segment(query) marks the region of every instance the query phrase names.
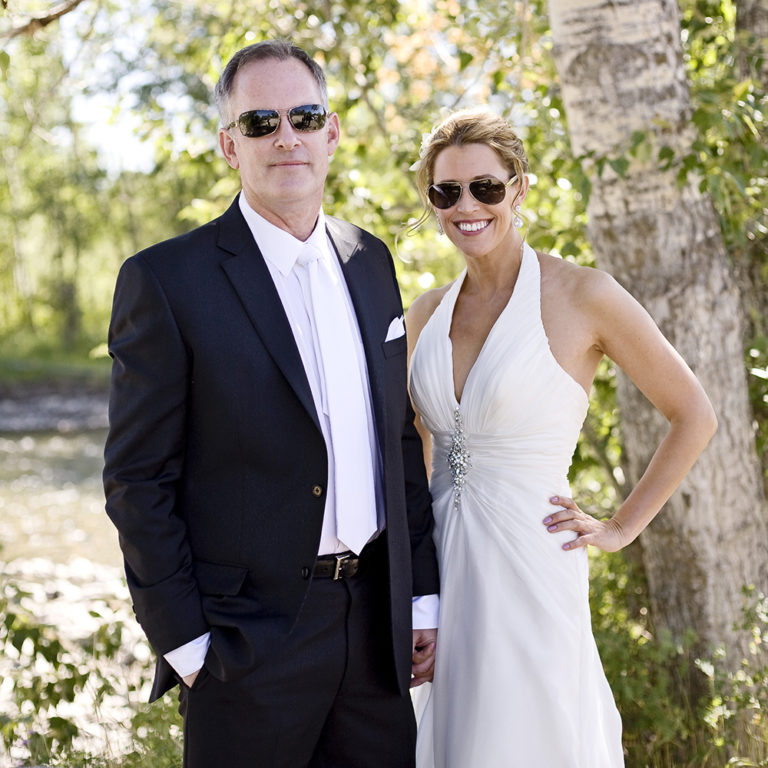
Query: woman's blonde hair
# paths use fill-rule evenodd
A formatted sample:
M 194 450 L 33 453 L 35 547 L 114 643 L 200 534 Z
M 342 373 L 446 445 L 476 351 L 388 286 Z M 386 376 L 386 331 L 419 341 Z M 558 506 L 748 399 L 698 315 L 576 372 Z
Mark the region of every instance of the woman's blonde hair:
M 522 142 L 507 121 L 487 108 L 477 108 L 459 111 L 452 114 L 435 127 L 431 133 L 425 136 L 420 153 L 416 177 L 418 190 L 425 208 L 424 213 L 411 229 L 415 229 L 429 217 L 430 209 L 426 191 L 434 181 L 434 167 L 438 154 L 449 146 L 461 146 L 469 144 L 483 144 L 495 151 L 510 174 L 522 182 L 524 174 L 528 172 L 528 162 Z

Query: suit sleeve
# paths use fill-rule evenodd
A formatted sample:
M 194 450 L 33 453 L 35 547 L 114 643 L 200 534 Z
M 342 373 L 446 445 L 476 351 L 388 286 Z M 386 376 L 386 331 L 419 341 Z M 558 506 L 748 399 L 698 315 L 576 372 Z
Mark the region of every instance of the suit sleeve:
M 109 412 L 110 427 L 105 449 L 104 482 L 107 512 L 117 528 L 135 613 L 156 653 L 163 655 L 208 631 L 192 569 L 192 557 L 178 500 L 184 461 L 187 395 L 190 375 L 190 357 L 163 288 L 140 254 L 125 262 L 117 279 L 109 337 L 109 350 L 113 360 Z
M 405 396 L 406 407 L 403 420 L 401 440 L 405 483 L 406 507 L 411 547 L 412 571 L 413 578 L 412 595 L 417 596 L 436 594 L 440 591 L 437 560 L 433 534 L 434 523 L 431 500 L 425 467 L 421 439 L 415 427 L 415 414 L 410 403 L 410 398 Z M 400 295 L 393 261 L 390 256 L 389 263 L 397 295 Z M 403 381 L 404 388 L 407 382 Z
M 430 496 L 424 463 L 421 439 L 416 430 L 414 423 L 414 413 L 408 401 L 403 430 L 402 443 L 406 490 L 406 502 L 411 545 L 413 581 L 412 595 L 419 596 L 439 593 L 439 578 L 433 532 L 434 523 Z

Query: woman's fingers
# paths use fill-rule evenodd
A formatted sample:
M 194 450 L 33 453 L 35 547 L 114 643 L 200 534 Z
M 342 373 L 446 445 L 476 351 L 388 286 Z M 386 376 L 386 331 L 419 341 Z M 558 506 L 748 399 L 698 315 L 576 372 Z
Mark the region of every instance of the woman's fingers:
M 547 516 L 543 521 L 550 531 L 562 530 L 565 523 L 572 520 L 591 519 L 581 511 L 573 499 L 565 497 L 554 496 L 549 499 L 550 503 L 563 507 L 563 508 Z
M 546 517 L 542 522 L 550 533 L 573 531 L 577 534 L 576 538 L 562 545 L 563 550 L 571 550 L 586 547 L 591 544 L 605 549 L 607 542 L 603 541 L 607 532 L 605 524 L 582 511 L 573 499 L 561 496 L 553 496 L 548 501 L 561 508 Z

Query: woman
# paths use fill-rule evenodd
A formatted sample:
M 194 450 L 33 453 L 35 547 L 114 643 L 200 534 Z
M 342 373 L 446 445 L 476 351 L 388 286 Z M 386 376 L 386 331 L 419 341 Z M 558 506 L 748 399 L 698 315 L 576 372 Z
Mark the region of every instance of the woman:
M 420 420 L 431 477 L 442 587 L 434 682 L 415 693 L 420 717 L 417 765 L 422 768 L 613 768 L 623 765 L 620 720 L 592 637 L 588 599 L 587 544 L 615 552 L 636 538 L 671 495 L 716 430 L 716 417 L 700 384 L 642 307 L 607 274 L 534 251 L 520 236 L 522 206 L 528 191 L 527 160 L 520 140 L 504 120 L 485 110 L 453 114 L 425 140 L 418 172 L 419 187 L 441 228 L 463 254 L 467 269 L 452 283 L 419 296 L 408 313 L 411 395 Z M 620 366 L 669 422 L 669 429 L 636 487 L 608 521 L 586 515 L 571 498 L 566 475 L 586 411 L 593 377 L 603 354 Z

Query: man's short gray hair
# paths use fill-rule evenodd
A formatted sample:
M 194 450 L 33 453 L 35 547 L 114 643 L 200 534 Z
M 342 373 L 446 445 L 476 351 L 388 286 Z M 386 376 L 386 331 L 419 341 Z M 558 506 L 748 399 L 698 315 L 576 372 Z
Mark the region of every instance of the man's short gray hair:
M 303 63 L 310 71 L 319 86 L 324 107 L 328 108 L 327 86 L 325 76 L 322 69 L 307 52 L 289 41 L 278 39 L 264 41 L 247 46 L 236 52 L 231 58 L 225 67 L 214 89 L 214 98 L 223 125 L 227 125 L 233 118 L 229 113 L 229 99 L 233 89 L 236 76 L 239 70 L 248 63 L 270 59 L 282 61 L 294 58 Z M 269 105 L 258 105 L 268 109 Z

